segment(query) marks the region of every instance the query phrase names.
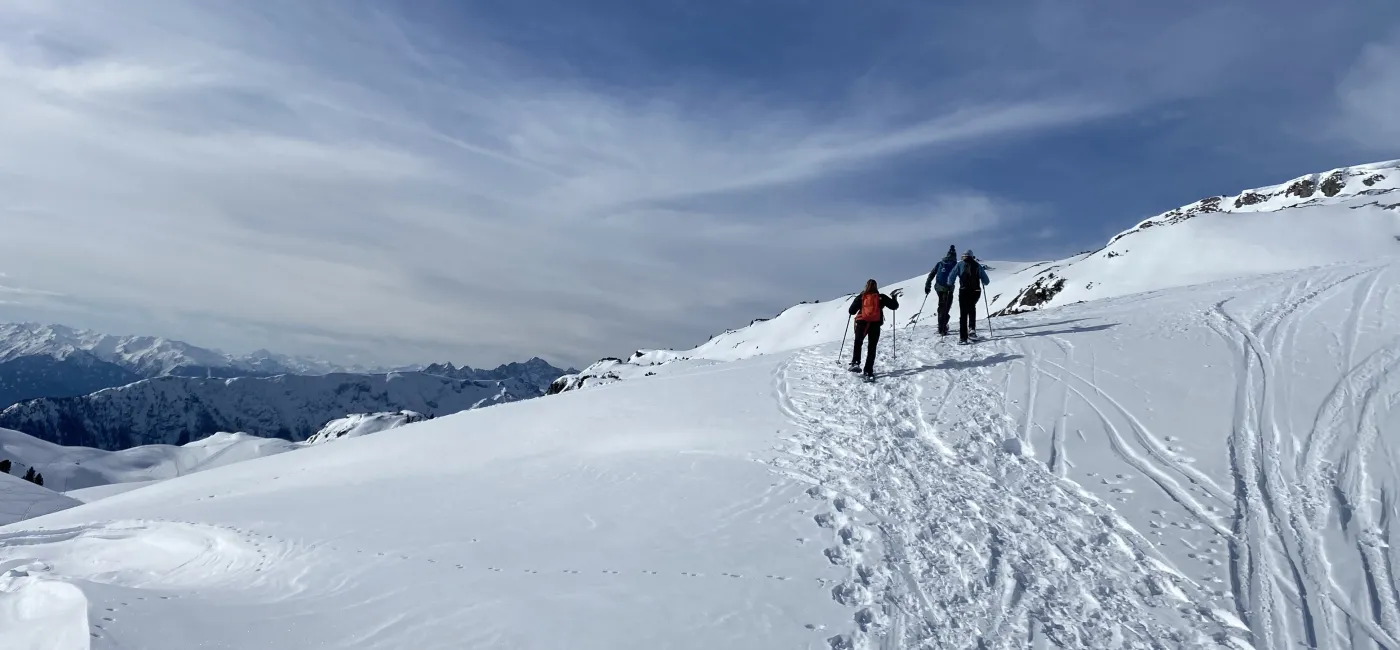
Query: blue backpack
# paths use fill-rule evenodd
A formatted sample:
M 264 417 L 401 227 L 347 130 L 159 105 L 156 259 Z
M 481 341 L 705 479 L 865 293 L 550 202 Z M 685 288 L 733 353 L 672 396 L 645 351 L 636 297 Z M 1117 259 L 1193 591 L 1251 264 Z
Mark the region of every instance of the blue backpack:
M 957 260 L 946 258 L 939 262 L 938 270 L 936 276 L 936 286 L 939 290 L 946 291 L 953 289 L 949 280 L 953 279 L 949 277 L 956 265 Z

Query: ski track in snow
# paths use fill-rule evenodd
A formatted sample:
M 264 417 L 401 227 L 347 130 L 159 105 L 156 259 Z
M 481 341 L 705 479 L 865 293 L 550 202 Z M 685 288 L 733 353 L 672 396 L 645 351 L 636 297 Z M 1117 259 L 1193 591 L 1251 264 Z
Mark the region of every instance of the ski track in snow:
M 1353 266 L 1262 283 L 1262 294 L 1222 300 L 1188 318 L 1224 344 L 1236 375 L 1224 478 L 1200 469 L 1113 393 L 1122 388 L 1149 392 L 1133 380 L 1097 370 L 1092 346 L 1080 350 L 1061 332 L 1042 333 L 1036 340 L 1016 335 L 967 347 L 945 344 L 930 327 L 902 330 L 900 367 L 867 384 L 843 369 L 830 345 L 801 351 L 779 369 L 774 388 L 781 406 L 798 430 L 776 465 L 815 484 L 809 494 L 830 504 L 815 522 L 829 531 L 828 559 L 849 573 L 831 596 L 855 610 L 853 632 L 828 639 L 833 648 L 1166 647 L 1400 647 L 1400 593 L 1395 585 L 1399 552 L 1391 544 L 1397 463 L 1379 418 L 1400 399 L 1400 335 L 1384 334 L 1381 347 L 1359 353 L 1362 334 L 1383 331 L 1395 290 L 1385 267 Z M 1206 568 L 1222 564 L 1212 553 L 1229 548 L 1228 572 L 1194 581 L 1162 554 L 1164 523 L 1152 521 L 1152 538 L 1141 535 L 1104 501 L 1067 479 L 1066 437 L 1085 433 L 1067 430 L 1067 412 L 1082 404 L 1101 428 L 1111 452 L 1185 512 L 1181 541 Z M 1294 397 L 1298 343 L 1314 334 L 1320 312 L 1343 315 L 1331 349 L 1340 377 L 1327 394 L 1313 421 L 1292 422 Z M 1129 475 L 1100 479 L 1109 495 L 1128 496 Z M 1359 566 L 1364 586 L 1333 575 L 1337 562 Z M 1032 450 L 1038 434 L 1049 440 L 1043 464 Z M 1355 557 L 1339 559 L 1338 529 Z M 1036 413 L 1037 405 L 1059 404 L 1060 413 Z M 1208 585 L 1229 579 L 1228 593 Z
M 1003 415 L 1004 388 L 992 385 L 987 365 L 1007 358 L 1007 348 L 989 343 L 958 349 L 940 343 L 925 330 L 911 330 L 902 364 L 915 370 L 889 373 L 871 385 L 837 368 L 828 346 L 799 353 L 779 371 L 776 388 L 782 407 L 801 429 L 781 464 L 819 483 L 809 493 L 830 503 L 830 510 L 816 516 L 816 523 L 830 530 L 829 561 L 848 569 L 848 579 L 833 589 L 833 599 L 856 609 L 854 632 L 829 639 L 832 648 L 1214 647 L 1233 633 L 1229 616 L 1202 606 L 1201 587 L 1176 570 L 1110 508 L 1024 454 L 1028 422 Z M 919 401 L 926 384 L 941 390 L 940 405 L 956 404 L 959 412 L 924 414 Z M 955 444 L 942 439 L 944 432 L 962 434 Z
M 1394 339 L 1359 364 L 1351 365 L 1360 319 L 1377 287 L 1379 268 L 1324 281 L 1290 284 L 1269 309 L 1253 314 L 1233 312 L 1225 300 L 1215 306 L 1209 324 L 1233 350 L 1245 375 L 1238 384 L 1230 457 L 1236 477 L 1235 537 L 1232 543 L 1232 575 L 1239 613 L 1264 647 L 1344 647 L 1354 644 L 1353 634 L 1337 616 L 1342 614 L 1381 647 L 1396 647 L 1400 624 L 1391 563 L 1383 550 L 1386 534 L 1372 511 L 1370 494 L 1378 492 L 1382 503 L 1388 499 L 1386 488 L 1374 489 L 1366 466 L 1378 435 L 1374 400 L 1400 365 L 1400 338 Z M 1278 360 L 1287 356 L 1302 318 L 1343 295 L 1337 290 L 1364 275 L 1370 275 L 1348 305 L 1345 374 L 1329 394 L 1307 439 L 1284 435 L 1294 427 L 1279 424 L 1277 410 L 1286 397 L 1275 388 L 1282 383 Z M 1371 602 L 1359 608 L 1333 578 L 1323 533 L 1330 526 L 1325 506 L 1335 498 L 1353 521 L 1349 524 L 1368 585 Z M 1355 460 L 1341 476 L 1329 476 L 1324 455 L 1335 451 L 1347 425 L 1338 416 L 1359 396 L 1362 409 L 1341 456 Z M 1288 456 L 1296 456 L 1296 463 L 1284 462 Z M 1295 639 L 1295 628 L 1304 636 Z

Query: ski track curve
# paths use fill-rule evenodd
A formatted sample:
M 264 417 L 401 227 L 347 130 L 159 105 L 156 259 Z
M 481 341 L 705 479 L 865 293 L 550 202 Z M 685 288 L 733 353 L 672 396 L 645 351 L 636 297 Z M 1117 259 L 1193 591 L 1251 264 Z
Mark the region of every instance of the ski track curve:
M 1006 391 L 986 366 L 1012 349 L 992 341 L 964 348 L 943 344 L 931 330 L 907 330 L 899 366 L 915 370 L 883 374 L 876 383 L 865 383 L 833 362 L 830 345 L 797 352 L 776 370 L 775 390 L 780 406 L 798 430 L 774 465 L 815 484 L 808 494 L 829 504 L 814 520 L 829 531 L 828 560 L 847 570 L 847 579 L 833 589 L 832 598 L 854 609 L 852 632 L 828 639 L 833 650 L 864 648 L 1141 648 L 1250 647 L 1232 615 L 1208 608 L 1206 590 L 1175 569 L 1111 508 L 1027 454 L 1030 414 L 1019 419 L 1006 415 Z M 943 397 L 932 416 L 922 410 L 920 395 L 928 389 Z M 1059 379 L 1030 359 L 1036 375 Z
M 1208 324 L 1232 350 L 1243 375 L 1237 385 L 1234 427 L 1230 442 L 1231 466 L 1236 476 L 1235 536 L 1232 542 L 1232 578 L 1239 614 L 1265 646 L 1347 647 L 1358 641 L 1340 619 L 1344 617 L 1377 645 L 1394 648 L 1400 627 L 1400 607 L 1393 588 L 1394 574 L 1385 547 L 1383 514 L 1378 520 L 1371 505 L 1376 492 L 1384 503 L 1389 494 L 1372 486 L 1367 466 L 1369 454 L 1379 438 L 1375 412 L 1377 395 L 1400 367 L 1400 338 L 1394 339 L 1353 366 L 1360 320 L 1372 298 L 1382 269 L 1376 268 L 1321 281 L 1290 283 L 1269 308 L 1256 313 L 1231 311 L 1229 300 L 1219 302 L 1208 315 Z M 1278 406 L 1289 399 L 1276 362 L 1292 347 L 1302 317 L 1342 296 L 1340 289 L 1366 275 L 1348 306 L 1343 356 L 1346 371 L 1326 397 L 1305 439 L 1283 435 L 1295 428 L 1279 421 Z M 1343 527 L 1350 531 L 1359 555 L 1371 602 L 1359 609 L 1332 575 L 1325 536 L 1332 501 L 1341 501 Z M 1336 452 L 1346 433 L 1341 475 L 1325 464 L 1326 457 Z

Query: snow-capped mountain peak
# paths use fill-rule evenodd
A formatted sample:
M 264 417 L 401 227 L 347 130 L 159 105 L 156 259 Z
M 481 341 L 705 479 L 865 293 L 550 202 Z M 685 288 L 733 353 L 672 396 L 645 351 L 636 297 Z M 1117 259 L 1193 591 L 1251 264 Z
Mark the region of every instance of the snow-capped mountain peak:
M 44 355 L 61 359 L 78 351 L 87 352 L 104 361 L 115 364 L 144 377 L 173 375 L 194 376 L 234 376 L 250 374 L 325 374 L 367 369 L 346 368 L 314 358 L 288 356 L 261 350 L 248 355 L 236 356 L 175 340 L 151 336 L 118 336 L 59 325 L 27 322 L 0 324 L 0 363 L 25 356 Z

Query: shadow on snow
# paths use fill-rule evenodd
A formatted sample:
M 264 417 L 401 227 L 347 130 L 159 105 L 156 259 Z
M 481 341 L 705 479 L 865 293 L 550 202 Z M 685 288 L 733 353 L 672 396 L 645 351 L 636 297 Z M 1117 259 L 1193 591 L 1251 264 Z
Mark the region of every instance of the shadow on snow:
M 979 359 L 963 360 L 947 359 L 936 364 L 890 371 L 879 374 L 883 377 L 896 377 L 913 375 L 936 370 L 958 370 L 989 366 L 1024 358 L 1020 354 L 1008 354 L 1003 352 Z

